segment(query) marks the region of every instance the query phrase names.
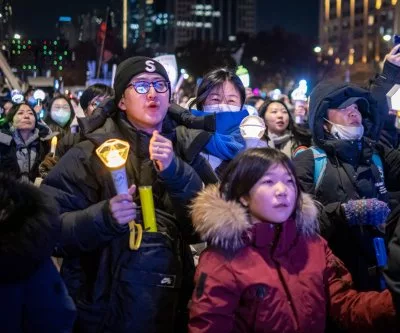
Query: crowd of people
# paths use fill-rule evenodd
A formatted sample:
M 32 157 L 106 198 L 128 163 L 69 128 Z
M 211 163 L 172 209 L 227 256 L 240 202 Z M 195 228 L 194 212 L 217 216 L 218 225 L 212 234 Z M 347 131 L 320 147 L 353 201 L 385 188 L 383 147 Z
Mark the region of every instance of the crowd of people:
M 4 102 L 0 130 L 0 262 L 4 264 L 0 279 L 0 332 L 135 332 L 139 333 L 286 332 L 400 332 L 400 157 L 398 133 L 385 95 L 400 78 L 400 56 L 397 45 L 387 56 L 382 72 L 374 77 L 369 87 L 331 81 L 320 82 L 308 97 L 290 101 L 249 96 L 239 77 L 229 68 L 217 68 L 204 75 L 193 97 L 184 105 L 175 104 L 167 71 L 158 61 L 145 57 L 131 57 L 118 65 L 113 88 L 99 84 L 86 88 L 79 101 L 85 117 L 76 117 L 74 102 L 64 95 L 57 95 L 44 107 L 38 105 L 29 90 L 22 99 Z M 117 151 L 118 160 L 124 157 L 127 188 L 121 191 L 121 175 L 112 173 L 120 167 L 106 167 L 98 150 L 117 139 L 127 145 L 125 152 Z M 150 187 L 152 191 L 155 225 L 148 229 L 148 212 L 140 191 Z

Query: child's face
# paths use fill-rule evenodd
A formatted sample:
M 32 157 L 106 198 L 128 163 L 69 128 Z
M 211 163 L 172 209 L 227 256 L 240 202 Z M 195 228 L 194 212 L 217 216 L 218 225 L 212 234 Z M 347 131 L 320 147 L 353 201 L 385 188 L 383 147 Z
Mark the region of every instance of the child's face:
M 266 172 L 263 176 L 253 187 L 250 191 L 249 199 L 247 197 L 248 206 L 254 222 L 261 222 L 284 223 L 292 214 L 296 204 L 297 191 L 295 181 L 292 174 L 281 164 L 273 164 Z

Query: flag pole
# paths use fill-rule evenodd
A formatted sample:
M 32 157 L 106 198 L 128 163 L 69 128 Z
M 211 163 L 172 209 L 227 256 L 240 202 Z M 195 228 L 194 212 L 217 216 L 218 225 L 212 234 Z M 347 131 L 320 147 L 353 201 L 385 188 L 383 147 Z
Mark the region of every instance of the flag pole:
M 102 40 L 100 52 L 99 59 L 98 63 L 97 70 L 96 78 L 99 78 L 100 74 L 100 71 L 102 63 L 105 44 L 106 34 L 107 36 L 108 21 L 109 11 L 109 7 L 107 7 L 106 11 L 105 28 L 104 37 Z

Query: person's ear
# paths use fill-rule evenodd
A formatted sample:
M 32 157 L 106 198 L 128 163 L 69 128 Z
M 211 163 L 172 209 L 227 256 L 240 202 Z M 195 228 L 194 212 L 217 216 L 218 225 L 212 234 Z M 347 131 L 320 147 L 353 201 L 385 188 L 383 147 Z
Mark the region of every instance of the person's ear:
M 125 111 L 127 109 L 126 107 L 124 94 L 121 98 L 120 102 L 119 100 L 118 106 L 120 109 Z
M 242 205 L 243 206 L 247 208 L 249 205 L 248 199 L 242 196 L 243 197 L 240 197 L 239 201 Z
M 325 132 L 330 133 L 330 130 L 332 125 L 327 122 L 324 122 L 323 127 Z

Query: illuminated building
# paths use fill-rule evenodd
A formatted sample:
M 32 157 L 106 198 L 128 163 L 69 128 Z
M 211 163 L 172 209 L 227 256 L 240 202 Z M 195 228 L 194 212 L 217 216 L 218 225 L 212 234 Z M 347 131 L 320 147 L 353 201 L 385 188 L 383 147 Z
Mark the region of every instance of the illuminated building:
M 11 0 L 2 0 L 0 3 L 0 38 L 2 41 L 12 37 L 13 32 L 12 29 L 12 14 L 13 12 L 12 7 Z
M 122 0 L 122 33 L 123 47 L 125 48 L 132 44 L 167 51 L 173 51 L 177 46 L 181 46 L 191 40 L 195 39 L 199 40 L 222 41 L 234 40 L 239 32 L 250 34 L 255 34 L 256 30 L 255 22 L 256 0 L 167 0 Z
M 175 0 L 175 46 L 180 46 L 190 40 L 195 39 L 214 41 L 221 41 L 234 40 L 239 32 L 253 34 L 256 32 L 255 17 L 256 7 L 255 0 Z
M 320 15 L 319 34 L 320 46 L 322 49 L 322 55 L 334 57 L 336 64 L 345 64 L 349 65 L 358 64 L 364 64 L 382 61 L 385 54 L 390 50 L 393 45 L 391 35 L 400 33 L 400 1 L 394 0 L 320 0 Z

